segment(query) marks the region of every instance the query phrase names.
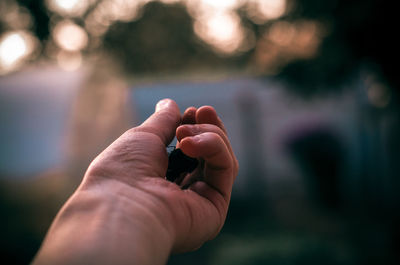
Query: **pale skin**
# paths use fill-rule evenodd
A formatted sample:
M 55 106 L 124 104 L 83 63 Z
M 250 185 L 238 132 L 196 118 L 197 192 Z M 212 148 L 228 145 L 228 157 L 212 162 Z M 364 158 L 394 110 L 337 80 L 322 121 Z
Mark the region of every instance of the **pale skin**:
M 224 125 L 212 107 L 189 108 L 181 115 L 177 104 L 168 98 L 157 103 L 156 112 L 142 124 L 127 131 L 99 155 L 90 165 L 79 187 L 59 212 L 50 228 L 41 248 L 33 262 L 35 264 L 135 264 L 150 265 L 165 264 L 171 253 L 191 251 L 197 249 L 205 242 L 214 238 L 219 232 L 225 221 L 231 195 L 232 186 L 238 170 L 238 163 L 231 147 Z M 168 163 L 166 147 L 176 134 L 178 145 L 186 155 L 197 158 L 201 161 L 200 166 L 185 178 L 183 183 L 191 182 L 190 179 L 198 179 L 187 189 L 164 179 Z

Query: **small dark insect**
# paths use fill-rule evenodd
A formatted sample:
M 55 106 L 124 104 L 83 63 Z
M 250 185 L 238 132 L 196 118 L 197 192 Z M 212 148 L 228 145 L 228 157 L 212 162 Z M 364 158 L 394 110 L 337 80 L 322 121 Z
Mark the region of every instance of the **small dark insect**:
M 166 179 L 172 182 L 173 182 L 178 179 L 184 173 L 190 173 L 196 168 L 198 164 L 198 160 L 194 158 L 192 158 L 186 155 L 179 148 L 175 148 L 172 152 L 169 153 L 169 158 L 168 167 L 166 175 Z

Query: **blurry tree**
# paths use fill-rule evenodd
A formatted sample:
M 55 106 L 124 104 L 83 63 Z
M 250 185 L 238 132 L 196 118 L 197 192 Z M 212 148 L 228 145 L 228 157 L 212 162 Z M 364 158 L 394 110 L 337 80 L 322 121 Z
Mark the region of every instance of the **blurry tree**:
M 189 15 L 184 6 L 180 4 L 168 5 L 157 2 L 151 2 L 144 7 L 143 13 L 140 19 L 129 22 L 118 22 L 112 25 L 105 35 L 103 42 L 105 50 L 111 53 L 113 57 L 123 64 L 123 69 L 129 73 L 148 73 L 152 74 L 178 72 L 203 69 L 211 71 L 216 68 L 220 67 L 230 67 L 239 65 L 243 65 L 243 60 L 238 60 L 237 56 L 227 57 L 221 58 L 196 37 L 193 27 L 193 18 Z

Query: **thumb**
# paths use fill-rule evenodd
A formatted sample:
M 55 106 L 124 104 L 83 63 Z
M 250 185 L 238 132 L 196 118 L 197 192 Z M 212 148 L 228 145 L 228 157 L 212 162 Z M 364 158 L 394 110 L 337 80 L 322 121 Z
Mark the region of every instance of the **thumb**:
M 179 108 L 175 101 L 168 99 L 163 99 L 158 102 L 156 106 L 155 111 L 150 117 L 139 126 L 140 130 L 150 132 L 158 135 L 164 144 L 167 145 L 171 142 L 175 135 L 176 128 L 180 125 L 181 121 L 181 117 Z

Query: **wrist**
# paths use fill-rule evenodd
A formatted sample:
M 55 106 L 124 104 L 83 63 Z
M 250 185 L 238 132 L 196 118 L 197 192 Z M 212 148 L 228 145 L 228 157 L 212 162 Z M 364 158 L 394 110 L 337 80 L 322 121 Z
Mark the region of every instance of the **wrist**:
M 90 188 L 79 188 L 62 209 L 54 222 L 38 255 L 38 261 L 47 259 L 51 263 L 57 263 L 61 261 L 69 264 L 79 261 L 85 260 L 89 263 L 102 264 L 125 264 L 129 263 L 146 264 L 165 264 L 173 246 L 174 234 L 163 222 L 163 214 L 152 210 L 144 199 L 140 197 L 140 190 L 111 179 L 106 185 L 99 184 Z M 53 254 L 57 252 L 57 256 L 49 257 L 46 253 Z

